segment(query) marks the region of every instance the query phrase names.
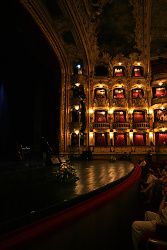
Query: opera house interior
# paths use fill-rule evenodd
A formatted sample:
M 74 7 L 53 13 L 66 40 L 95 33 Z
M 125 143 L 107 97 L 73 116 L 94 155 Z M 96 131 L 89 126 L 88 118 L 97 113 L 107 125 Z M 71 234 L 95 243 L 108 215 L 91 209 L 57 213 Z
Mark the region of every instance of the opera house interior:
M 167 67 L 166 54 L 165 1 L 117 1 L 86 1 L 74 3 L 63 1 L 26 1 L 6 1 L 1 8 L 2 14 L 7 13 L 1 16 L 2 43 L 1 50 L 1 81 L 0 85 L 1 117 L 0 129 L 1 143 L 1 156 L 13 153 L 17 143 L 30 147 L 32 152 L 39 152 L 40 141 L 42 136 L 46 137 L 57 152 L 76 155 L 90 148 L 94 155 L 105 154 L 103 155 L 119 154 L 123 152 L 144 154 L 151 150 L 153 155 L 160 154 L 166 154 L 167 133 L 166 129 L 167 119 L 166 103 L 167 93 L 166 85 Z
M 75 161 L 88 159 L 101 160 L 119 159 L 126 155 L 136 164 L 139 159 L 151 156 L 151 161 L 163 163 L 167 158 L 167 0 L 24 0 L 6 0 L 1 2 L 0 15 L 0 25 L 1 35 L 0 56 L 1 60 L 0 73 L 0 163 L 2 172 L 9 165 L 24 163 L 29 167 L 28 161 L 35 162 L 46 160 L 46 151 L 52 155 L 51 161 L 54 165 L 55 156 L 63 155 Z M 54 249 L 42 245 L 23 249 Z M 71 247 L 57 248 L 61 250 L 80 248 Z M 100 249 L 96 246 L 90 245 L 90 249 Z M 63 235 L 58 239 L 61 246 Z M 105 249 L 101 246 L 101 250 L 110 249 L 107 244 Z M 83 230 L 90 222 L 86 221 Z M 110 214 L 105 209 L 103 213 Z M 4 245 L 1 249 L 8 249 Z M 82 240 L 81 235 L 77 241 Z

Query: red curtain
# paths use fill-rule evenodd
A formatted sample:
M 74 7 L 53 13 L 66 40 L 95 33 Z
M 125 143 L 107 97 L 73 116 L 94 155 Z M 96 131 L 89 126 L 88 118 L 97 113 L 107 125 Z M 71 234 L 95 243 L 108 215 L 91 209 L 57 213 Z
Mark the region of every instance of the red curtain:
M 96 120 L 95 118 L 96 122 L 100 123 L 107 122 L 106 117 L 105 115 L 101 114 L 96 114 Z
M 125 122 L 125 118 L 124 114 L 119 114 L 121 113 L 117 112 L 115 114 L 115 122 L 124 123 Z
M 141 70 L 139 68 L 135 68 L 134 71 L 134 76 L 136 77 L 140 77 L 141 75 Z
M 158 88 L 157 87 L 155 96 L 159 98 L 160 97 L 165 97 L 166 95 L 166 89 L 164 88 Z
M 105 133 L 96 133 L 95 136 L 95 145 L 98 146 L 106 146 L 107 144 L 107 134 Z
M 139 122 L 137 123 L 141 122 L 144 122 L 144 114 L 141 112 L 134 112 L 134 122 Z
M 143 95 L 141 91 L 137 91 L 133 90 L 132 93 L 132 98 L 137 99 L 135 98 L 139 98 L 137 97 L 141 98 L 143 97 Z
M 125 134 L 116 134 L 115 137 L 115 146 L 125 146 L 126 144 L 126 138 Z
M 167 145 L 167 133 L 156 133 L 156 145 Z
M 134 137 L 134 145 L 139 146 L 145 146 L 146 145 L 146 141 L 145 138 L 146 140 L 145 134 L 135 134 Z

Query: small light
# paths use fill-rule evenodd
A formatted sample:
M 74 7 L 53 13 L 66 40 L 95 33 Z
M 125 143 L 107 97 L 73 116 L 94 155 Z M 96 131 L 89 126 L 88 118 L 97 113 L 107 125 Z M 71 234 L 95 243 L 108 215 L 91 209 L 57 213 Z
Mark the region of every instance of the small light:
M 79 130 L 75 130 L 75 134 L 78 135 L 79 134 Z
M 122 65 L 122 62 L 119 62 L 118 65 Z
M 75 110 L 79 110 L 79 105 L 76 105 L 74 106 Z
M 90 115 L 91 114 L 95 113 L 94 112 L 94 111 L 91 107 L 89 110 Z
M 140 66 L 141 64 L 141 62 L 138 62 L 137 65 Z
M 75 86 L 79 87 L 80 85 L 80 83 L 75 83 Z
M 81 69 L 81 65 L 79 63 L 78 65 L 77 63 L 76 68 Z
M 109 109 L 108 112 L 108 114 L 113 114 L 113 109 Z
M 160 86 L 164 85 L 162 84 L 164 83 L 160 81 L 158 84 Z

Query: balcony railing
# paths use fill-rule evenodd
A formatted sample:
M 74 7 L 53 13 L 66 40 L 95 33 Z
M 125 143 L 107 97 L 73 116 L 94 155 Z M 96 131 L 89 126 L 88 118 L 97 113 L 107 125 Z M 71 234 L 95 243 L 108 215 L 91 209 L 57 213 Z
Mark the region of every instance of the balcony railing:
M 112 103 L 111 103 L 113 106 L 124 107 L 127 105 L 127 101 L 124 97 L 124 99 L 113 99 Z
M 149 128 L 150 127 L 149 123 L 145 122 L 141 122 L 143 123 L 133 123 L 133 128 Z
M 167 101 L 167 97 L 162 97 L 160 98 L 153 98 L 151 101 L 151 105 L 159 104 L 164 103 L 166 103 Z
M 113 128 L 129 128 L 130 126 L 130 124 L 128 123 L 122 123 L 114 122 L 113 124 Z
M 132 99 L 132 106 L 135 107 L 135 106 L 142 107 L 146 105 L 147 101 L 146 99 L 142 98 L 135 98 L 137 99 Z
M 93 126 L 95 128 L 106 128 L 104 129 L 110 128 L 110 124 L 108 123 L 94 123 Z
M 104 98 L 99 99 L 101 98 L 97 99 L 94 99 L 94 106 L 97 107 L 104 107 L 109 105 L 109 100 L 106 98 L 102 99 Z
M 159 122 L 154 122 L 153 125 L 154 128 L 162 128 L 167 126 L 167 121 L 157 121 Z

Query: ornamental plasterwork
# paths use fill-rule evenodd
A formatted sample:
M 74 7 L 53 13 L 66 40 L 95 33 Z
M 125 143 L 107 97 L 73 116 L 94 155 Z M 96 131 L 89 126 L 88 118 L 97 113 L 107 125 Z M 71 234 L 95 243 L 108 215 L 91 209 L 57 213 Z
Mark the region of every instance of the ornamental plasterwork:
M 143 3 L 146 1 L 136 0 L 129 0 L 129 1 L 133 6 L 133 14 L 136 21 L 135 38 L 136 45 L 137 49 L 141 51 L 142 55 L 143 54 L 144 46 L 144 36 L 143 29 L 144 31 L 143 22 L 144 18 L 143 7 Z
M 80 27 L 82 30 L 82 39 L 84 39 L 88 50 L 89 58 L 89 59 L 92 65 L 95 61 L 98 56 L 99 53 L 97 45 L 97 39 L 96 28 L 96 24 L 93 22 L 91 22 L 90 17 L 87 12 L 84 4 L 86 3 L 82 1 L 74 1 L 73 4 L 76 8 L 79 15 L 79 18 L 83 25 Z

